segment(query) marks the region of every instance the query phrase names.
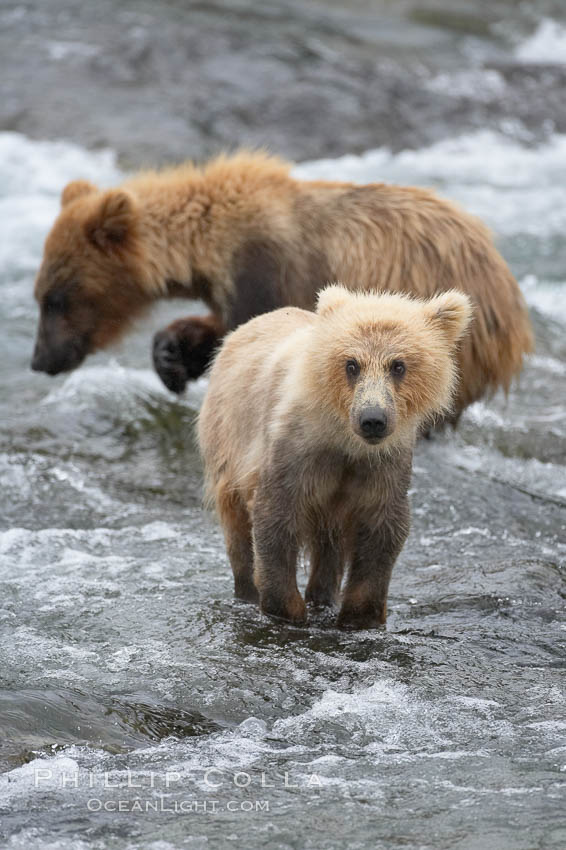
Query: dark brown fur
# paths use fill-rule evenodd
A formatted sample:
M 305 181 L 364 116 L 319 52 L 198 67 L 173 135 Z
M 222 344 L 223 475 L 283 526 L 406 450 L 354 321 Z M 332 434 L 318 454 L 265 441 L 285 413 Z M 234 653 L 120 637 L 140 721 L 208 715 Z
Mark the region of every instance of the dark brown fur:
M 187 381 L 196 379 L 206 371 L 220 342 L 224 332 L 223 323 L 213 315 L 203 316 L 191 316 L 176 321 L 155 335 L 153 350 L 154 363 L 156 367 L 166 367 L 162 377 L 168 389 L 177 393 L 181 392 Z
M 338 621 L 339 626 L 345 628 L 375 628 L 386 623 L 386 602 L 392 569 L 408 535 L 410 525 L 407 492 L 409 487 L 412 452 L 408 449 L 382 459 L 379 465 L 379 498 L 370 505 L 364 505 L 364 494 L 374 490 L 375 468 L 368 468 L 367 462 L 354 463 L 342 455 L 325 452 L 315 453 L 309 458 L 299 454 L 297 466 L 292 463 L 270 475 L 262 475 L 255 496 L 252 514 L 255 548 L 255 580 L 263 612 L 299 624 L 306 621 L 306 608 L 297 586 L 296 567 L 299 552 L 303 545 L 310 555 L 310 574 L 305 599 L 315 606 L 334 605 L 337 601 L 345 565 L 349 564 Z M 305 512 L 302 491 L 317 493 L 317 481 L 334 473 L 334 481 L 325 498 Z M 247 585 L 253 584 L 253 560 L 248 560 Z M 287 444 L 281 450 L 281 457 L 293 457 L 293 447 Z M 238 537 L 237 532 L 231 539 L 231 552 Z M 246 532 L 241 531 L 240 544 Z M 313 484 L 308 483 L 310 473 Z

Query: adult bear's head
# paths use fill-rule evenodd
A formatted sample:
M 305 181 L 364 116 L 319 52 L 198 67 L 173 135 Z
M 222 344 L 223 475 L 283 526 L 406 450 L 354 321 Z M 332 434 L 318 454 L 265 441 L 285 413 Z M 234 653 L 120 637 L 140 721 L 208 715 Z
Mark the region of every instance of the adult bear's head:
M 86 181 L 73 181 L 62 193 L 62 209 L 46 240 L 43 259 L 35 284 L 35 295 L 40 307 L 40 317 L 31 369 L 53 375 L 75 369 L 88 354 L 105 347 L 119 337 L 133 320 L 153 301 L 147 289 L 141 284 L 144 274 L 143 241 L 141 237 L 141 220 L 133 195 L 121 189 L 102 191 Z

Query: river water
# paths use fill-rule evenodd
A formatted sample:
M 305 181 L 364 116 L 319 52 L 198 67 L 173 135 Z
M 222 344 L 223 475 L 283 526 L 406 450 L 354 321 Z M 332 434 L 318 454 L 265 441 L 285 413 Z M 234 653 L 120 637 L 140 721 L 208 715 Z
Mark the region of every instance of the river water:
M 111 152 L 91 153 L 68 144 L 33 142 L 18 134 L 0 133 L 0 846 L 14 849 L 151 848 L 384 848 L 534 850 L 566 847 L 565 567 L 566 545 L 566 136 L 553 135 L 545 145 L 527 149 L 497 133 L 482 131 L 394 155 L 385 150 L 300 165 L 297 175 L 427 185 L 462 203 L 490 224 L 527 297 L 536 331 L 537 349 L 510 395 L 475 405 L 465 415 L 458 431 L 418 445 L 412 488 L 413 529 L 393 574 L 387 632 L 340 633 L 329 616 L 319 616 L 303 629 L 276 624 L 232 598 L 232 578 L 216 520 L 200 508 L 201 473 L 192 426 L 206 386 L 201 380 L 180 400 L 168 394 L 150 369 L 149 347 L 151 330 L 187 308 L 179 302 L 160 309 L 115 351 L 92 358 L 72 375 L 54 379 L 28 371 L 37 311 L 32 298 L 33 275 L 65 181 L 81 176 L 109 185 L 121 177 Z

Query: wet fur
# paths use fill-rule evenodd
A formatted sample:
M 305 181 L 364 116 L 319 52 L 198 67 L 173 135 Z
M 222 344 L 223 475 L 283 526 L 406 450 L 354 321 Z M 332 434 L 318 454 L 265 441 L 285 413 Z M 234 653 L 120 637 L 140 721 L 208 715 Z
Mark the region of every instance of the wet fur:
M 345 183 L 294 180 L 286 163 L 262 153 L 245 153 L 218 158 L 201 169 L 190 164 L 165 171 L 141 173 L 116 189 L 103 192 L 85 181 L 72 182 L 63 193 L 61 213 L 48 238 L 35 289 L 41 312 L 34 368 L 55 371 L 75 367 L 88 354 L 116 340 L 155 299 L 173 295 L 204 299 L 212 311 L 219 336 L 254 316 L 287 304 L 313 310 L 319 289 L 338 278 L 348 289 L 379 289 L 425 297 L 454 288 L 470 295 L 475 306 L 474 327 L 457 354 L 461 378 L 451 418 L 454 422 L 467 405 L 502 386 L 506 391 L 534 340 L 521 292 L 482 223 L 427 190 L 377 184 L 360 187 Z M 201 351 L 193 356 L 194 316 L 165 330 L 176 342 L 177 360 L 156 339 L 154 355 L 157 371 L 177 391 L 207 362 Z M 68 291 L 71 305 L 56 331 L 45 307 L 48 292 Z M 65 363 L 65 347 L 76 351 Z M 52 357 L 52 345 L 60 348 Z
M 471 317 L 470 301 L 458 293 L 447 293 L 425 303 L 397 295 L 354 294 L 337 285 L 322 291 L 316 313 L 287 307 L 254 319 L 227 336 L 210 372 L 209 388 L 199 417 L 198 434 L 205 465 L 207 497 L 216 507 L 222 523 L 238 598 L 259 602 L 265 613 L 299 624 L 306 620 L 306 607 L 296 585 L 296 563 L 301 550 L 308 552 L 311 568 L 305 599 L 314 605 L 331 605 L 337 602 L 343 571 L 348 571 L 338 622 L 342 627 L 371 628 L 385 624 L 387 593 L 391 571 L 409 531 L 408 491 L 416 430 L 426 421 L 449 410 L 456 377 L 453 352 Z M 377 445 L 369 445 L 352 427 L 359 408 L 381 398 L 394 414 L 395 428 Z M 400 357 L 407 363 L 407 373 L 401 382 L 391 376 L 391 362 Z M 347 377 L 345 365 L 354 356 L 362 367 L 355 383 Z

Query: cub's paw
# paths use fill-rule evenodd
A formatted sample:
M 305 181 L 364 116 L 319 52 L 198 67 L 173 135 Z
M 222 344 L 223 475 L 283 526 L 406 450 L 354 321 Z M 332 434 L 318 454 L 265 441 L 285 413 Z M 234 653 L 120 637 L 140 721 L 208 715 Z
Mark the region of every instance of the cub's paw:
M 338 628 L 349 630 L 359 630 L 385 628 L 386 618 L 386 610 L 377 610 L 373 607 L 368 607 L 353 609 L 342 609 L 339 614 L 337 622 Z
M 259 593 L 253 581 L 240 580 L 235 582 L 235 597 L 241 601 L 251 604 L 259 604 Z
M 156 333 L 153 340 L 153 361 L 155 369 L 162 381 L 169 390 L 178 394 L 184 392 L 188 379 L 187 371 L 184 363 L 182 346 L 177 336 L 173 331 L 166 328 Z
M 307 625 L 307 611 L 305 603 L 300 595 L 296 596 L 291 599 L 284 600 L 266 597 L 261 597 L 260 606 L 262 612 L 274 618 L 285 621 L 297 626 Z
M 313 588 L 311 589 L 307 587 L 305 594 L 305 601 L 311 606 L 315 608 L 331 608 L 335 606 L 337 594 L 330 588 Z

